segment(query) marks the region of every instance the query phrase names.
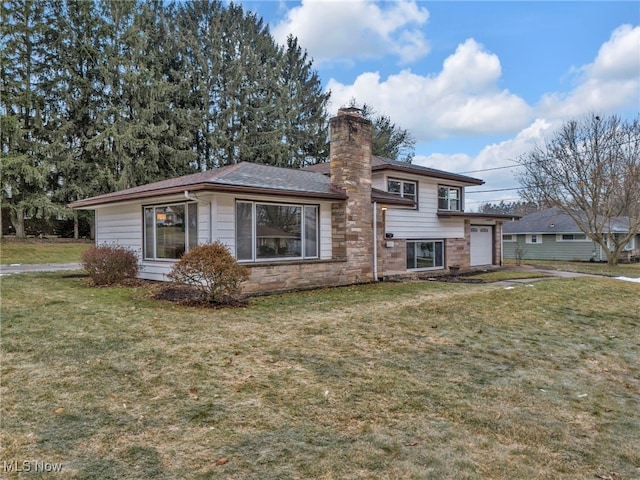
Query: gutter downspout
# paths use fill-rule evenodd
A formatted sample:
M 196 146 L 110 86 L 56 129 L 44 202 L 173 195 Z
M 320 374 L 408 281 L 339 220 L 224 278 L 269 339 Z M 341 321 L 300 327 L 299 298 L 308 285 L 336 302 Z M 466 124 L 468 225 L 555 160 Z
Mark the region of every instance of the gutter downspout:
M 377 202 L 373 201 L 373 258 L 374 282 L 378 282 L 378 274 L 377 270 L 378 266 L 377 251 Z
M 208 233 L 208 238 L 207 243 L 212 243 L 212 223 L 213 223 L 211 203 L 210 201 L 202 200 L 190 195 L 188 190 L 184 190 L 184 195 L 186 199 L 193 201 L 197 203 L 205 203 L 209 206 L 209 210 Z

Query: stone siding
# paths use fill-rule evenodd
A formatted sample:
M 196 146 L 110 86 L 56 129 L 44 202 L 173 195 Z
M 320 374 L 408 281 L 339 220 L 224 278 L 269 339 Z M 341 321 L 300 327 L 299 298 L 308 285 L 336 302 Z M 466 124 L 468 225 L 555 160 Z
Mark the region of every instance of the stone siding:
M 369 282 L 374 280 L 373 269 L 373 216 L 371 198 L 371 149 L 372 127 L 371 122 L 348 110 L 339 110 L 338 115 L 330 120 L 331 138 L 330 169 L 331 182 L 335 188 L 344 190 L 349 197 L 344 205 L 344 236 L 346 263 L 344 273 L 350 283 Z M 337 208 L 332 211 L 335 219 L 341 219 Z M 339 224 L 333 227 L 339 236 L 341 231 Z M 339 247 L 337 254 L 342 254 Z
M 280 263 L 247 264 L 246 266 L 250 271 L 250 277 L 242 286 L 242 292 L 248 294 L 284 292 L 294 290 L 345 285 L 352 283 L 346 273 L 346 261 L 332 261 L 320 260 L 311 262 L 307 261 Z
M 457 238 L 445 239 L 445 266 L 449 267 L 453 265 L 458 265 L 461 270 L 470 268 L 470 220 L 464 220 L 464 238 Z

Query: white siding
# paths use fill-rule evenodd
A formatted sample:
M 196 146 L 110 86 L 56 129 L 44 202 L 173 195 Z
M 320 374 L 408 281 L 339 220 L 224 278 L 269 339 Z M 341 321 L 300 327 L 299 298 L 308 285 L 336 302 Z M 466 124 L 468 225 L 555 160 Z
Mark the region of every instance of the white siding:
M 142 256 L 142 232 L 143 228 L 142 223 L 142 210 L 140 205 L 131 204 L 127 205 L 118 205 L 96 210 L 95 221 L 95 241 L 96 245 L 113 244 L 125 247 L 135 251 L 140 259 Z
M 331 259 L 332 252 L 331 203 L 314 201 L 309 199 L 279 198 L 261 196 L 251 197 L 237 197 L 231 194 L 220 194 L 212 195 L 198 194 L 198 243 L 202 244 L 218 240 L 227 245 L 235 256 L 235 206 L 236 198 L 260 201 L 278 201 L 286 203 L 320 204 L 320 258 Z M 183 197 L 146 199 L 138 204 L 134 202 L 103 207 L 96 209 L 96 244 L 117 244 L 135 251 L 141 261 L 141 278 L 153 280 L 166 280 L 165 276 L 171 269 L 173 261 L 155 261 L 143 260 L 143 206 L 188 201 Z M 213 218 L 211 231 L 209 225 Z
M 379 175 L 372 180 L 373 187 L 387 191 L 387 178 L 402 179 L 418 182 L 418 209 L 401 208 L 390 206 L 386 213 L 386 233 L 393 233 L 395 238 L 432 238 L 436 239 L 445 238 L 459 238 L 464 237 L 464 220 L 460 218 L 439 219 L 437 215 L 438 195 L 437 190 L 440 183 L 452 186 L 452 182 L 438 182 L 437 180 L 413 175 L 406 175 L 400 172 L 393 172 L 385 176 Z
M 320 259 L 332 259 L 332 234 L 331 211 L 331 203 L 322 203 L 320 206 Z

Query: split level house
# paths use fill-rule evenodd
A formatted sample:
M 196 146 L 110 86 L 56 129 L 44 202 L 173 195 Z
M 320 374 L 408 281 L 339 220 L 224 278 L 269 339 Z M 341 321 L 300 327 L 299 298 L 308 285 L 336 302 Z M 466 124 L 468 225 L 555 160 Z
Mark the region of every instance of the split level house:
M 236 259 L 250 269 L 250 278 L 242 287 L 246 294 L 370 282 L 410 274 L 443 274 L 453 270 L 502 264 L 502 224 L 513 216 L 468 213 L 464 211 L 465 187 L 483 185 L 480 179 L 391 160 L 371 155 L 371 123 L 351 109 L 342 109 L 330 122 L 330 161 L 304 169 L 289 169 L 249 163 L 243 163 L 123 190 L 73 202 L 71 208 L 95 210 L 95 244 L 117 244 L 133 250 L 140 257 L 140 278 L 163 281 L 173 265 L 185 251 L 199 244 L 219 241 L 227 245 Z
M 608 260 L 606 254 L 600 245 L 583 232 L 571 217 L 558 208 L 554 207 L 526 215 L 517 221 L 505 224 L 503 231 L 503 240 L 504 258 L 512 259 L 517 257 L 521 259 L 544 260 L 591 261 L 599 262 Z M 603 222 L 605 234 L 611 238 L 615 236 L 626 236 L 630 231 L 630 223 L 628 217 L 615 217 L 609 221 Z M 621 260 L 630 260 L 640 257 L 640 231 L 626 243 L 621 256 Z

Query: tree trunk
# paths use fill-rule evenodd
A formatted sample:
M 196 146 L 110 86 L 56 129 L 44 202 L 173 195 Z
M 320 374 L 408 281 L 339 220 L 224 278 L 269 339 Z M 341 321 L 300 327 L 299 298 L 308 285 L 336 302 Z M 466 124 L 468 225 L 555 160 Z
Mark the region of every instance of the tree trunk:
M 77 210 L 74 210 L 74 239 L 77 240 L 79 239 L 79 221 L 78 214 Z
M 26 237 L 24 225 L 24 209 L 20 208 L 15 209 L 17 210 L 10 209 L 10 219 L 13 226 L 14 226 L 16 238 L 24 239 Z

